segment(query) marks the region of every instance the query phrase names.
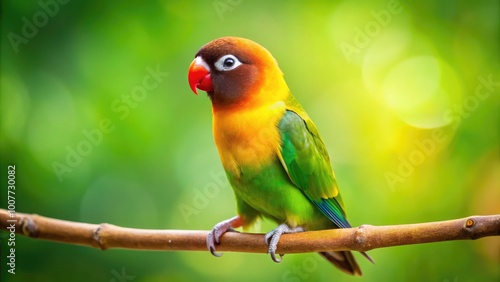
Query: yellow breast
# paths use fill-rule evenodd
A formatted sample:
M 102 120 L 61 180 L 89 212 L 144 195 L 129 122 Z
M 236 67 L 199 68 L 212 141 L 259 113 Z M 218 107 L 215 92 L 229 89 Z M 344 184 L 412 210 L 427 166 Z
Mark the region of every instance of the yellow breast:
M 240 176 L 240 168 L 259 170 L 264 165 L 277 156 L 278 151 L 281 146 L 281 137 L 277 128 L 278 123 L 286 110 L 284 102 L 275 102 L 277 103 L 264 105 L 248 109 L 240 109 L 214 112 L 213 127 L 214 138 L 217 146 L 222 163 L 225 169 L 236 177 Z

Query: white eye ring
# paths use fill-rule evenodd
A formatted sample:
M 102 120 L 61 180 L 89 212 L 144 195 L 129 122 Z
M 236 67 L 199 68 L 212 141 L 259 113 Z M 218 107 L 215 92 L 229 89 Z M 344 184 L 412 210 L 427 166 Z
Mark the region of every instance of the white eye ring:
M 236 68 L 242 64 L 234 55 L 228 54 L 230 55 L 225 55 L 223 56 L 214 64 L 216 69 L 220 71 L 228 71 L 232 70 Z

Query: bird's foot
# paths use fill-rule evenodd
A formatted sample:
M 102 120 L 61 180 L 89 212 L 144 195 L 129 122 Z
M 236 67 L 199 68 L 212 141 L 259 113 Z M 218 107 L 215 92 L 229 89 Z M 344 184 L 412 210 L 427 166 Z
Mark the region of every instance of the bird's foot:
M 285 223 L 283 223 L 276 228 L 266 234 L 265 239 L 265 240 L 269 247 L 268 252 L 271 256 L 272 260 L 277 263 L 281 262 L 284 255 L 280 253 L 280 258 L 276 258 L 276 254 L 277 246 L 279 240 L 282 234 L 291 233 L 304 232 L 304 229 L 302 227 L 298 227 L 292 228 Z
M 214 226 L 207 236 L 206 241 L 207 247 L 211 254 L 218 257 L 222 256 L 222 253 L 215 253 L 215 244 L 220 244 L 220 238 L 224 233 L 229 232 L 237 232 L 232 228 L 241 226 L 241 217 L 237 216 L 230 219 L 222 221 Z

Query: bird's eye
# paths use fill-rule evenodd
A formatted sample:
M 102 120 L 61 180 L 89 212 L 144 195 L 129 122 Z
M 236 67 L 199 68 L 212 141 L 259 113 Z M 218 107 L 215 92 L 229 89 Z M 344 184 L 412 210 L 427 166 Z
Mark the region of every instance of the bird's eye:
M 240 65 L 243 64 L 233 55 L 229 55 L 231 54 L 223 56 L 215 63 L 215 65 L 216 69 L 220 71 L 229 71 L 234 69 Z

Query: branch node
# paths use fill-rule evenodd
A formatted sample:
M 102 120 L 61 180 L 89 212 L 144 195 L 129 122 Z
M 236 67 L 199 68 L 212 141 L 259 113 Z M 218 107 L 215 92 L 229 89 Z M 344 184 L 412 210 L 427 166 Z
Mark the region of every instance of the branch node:
M 466 228 L 470 228 L 474 226 L 475 225 L 475 221 L 472 219 L 470 218 L 466 220 L 465 226 Z
M 101 250 L 106 250 L 106 248 L 102 242 L 101 240 L 100 231 L 105 227 L 106 223 L 102 223 L 93 231 L 93 234 L 92 238 L 96 241 L 98 245 Z
M 21 219 L 20 227 L 21 225 L 22 229 L 22 233 L 27 236 L 33 238 L 38 238 L 39 236 L 39 230 L 34 220 L 30 217 L 25 217 Z
M 357 228 L 356 227 L 355 236 L 355 241 L 360 245 L 364 245 L 366 240 L 366 236 L 365 229 L 370 227 L 370 225 L 362 225 Z
M 470 239 L 474 240 L 479 238 L 477 232 L 478 234 L 477 226 L 478 228 L 477 222 L 478 221 L 473 218 L 467 218 L 462 228 L 468 235 Z

